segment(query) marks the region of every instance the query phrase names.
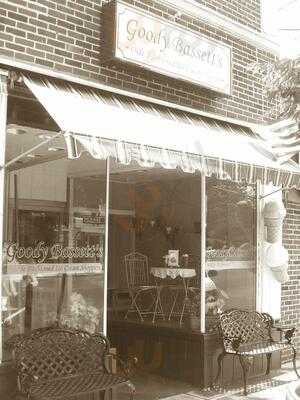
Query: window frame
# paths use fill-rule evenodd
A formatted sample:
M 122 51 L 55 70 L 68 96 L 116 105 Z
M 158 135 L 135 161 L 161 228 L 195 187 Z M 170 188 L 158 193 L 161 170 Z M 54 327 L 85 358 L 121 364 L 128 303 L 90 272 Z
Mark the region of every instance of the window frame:
M 254 233 L 256 242 L 255 257 L 254 261 L 255 265 L 255 311 L 261 311 L 262 303 L 262 246 L 264 234 L 264 227 L 262 213 L 262 202 L 259 200 L 262 192 L 262 186 L 259 180 L 255 185 L 256 193 L 256 197 L 255 201 L 256 211 Z M 201 286 L 200 288 L 201 292 L 201 301 L 200 324 L 200 331 L 204 334 L 206 333 L 205 298 L 205 284 L 206 250 L 206 242 L 207 210 L 207 191 L 206 182 L 207 178 L 202 172 L 201 201 L 201 280 L 200 278 Z

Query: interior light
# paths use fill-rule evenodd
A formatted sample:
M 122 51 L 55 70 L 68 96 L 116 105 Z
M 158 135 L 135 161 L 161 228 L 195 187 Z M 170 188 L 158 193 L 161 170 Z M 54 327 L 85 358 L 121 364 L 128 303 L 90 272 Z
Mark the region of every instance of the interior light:
M 52 138 L 54 136 L 50 134 L 40 134 L 37 136 L 41 139 L 47 140 Z
M 26 155 L 28 156 L 26 157 L 31 158 L 38 158 L 43 156 L 40 154 L 33 154 L 31 153 Z
M 48 151 L 54 152 L 63 151 L 64 149 L 65 148 L 57 147 L 50 147 L 49 146 Z
M 7 133 L 11 135 L 21 135 L 26 134 L 26 131 L 23 129 L 22 129 L 15 127 L 8 127 L 7 129 Z

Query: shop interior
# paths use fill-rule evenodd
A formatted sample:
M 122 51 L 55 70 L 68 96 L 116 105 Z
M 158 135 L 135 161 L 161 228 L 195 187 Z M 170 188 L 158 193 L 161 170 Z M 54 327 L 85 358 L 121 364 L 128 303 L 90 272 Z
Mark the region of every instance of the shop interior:
M 218 180 L 214 177 L 205 178 L 206 194 L 202 193 L 201 175 L 189 174 L 160 167 L 143 168 L 138 165 L 122 165 L 111 159 L 107 178 L 107 160 L 96 160 L 86 153 L 76 160 L 68 160 L 64 138 L 56 136 L 57 126 L 36 103 L 37 114 L 26 112 L 27 100 L 17 101 L 21 116 L 11 104 L 9 110 L 6 146 L 6 160 L 10 164 L 6 177 L 5 251 L 2 281 L 3 313 L 4 324 L 2 330 L 3 342 L 24 331 L 53 324 L 58 318 L 62 323 L 94 332 L 106 330 L 120 353 L 137 355 L 142 367 L 175 378 L 182 377 L 169 373 L 173 361 L 167 357 L 170 351 L 159 344 L 161 340 L 141 340 L 139 335 L 129 343 L 123 341 L 122 332 L 131 332 L 142 328 L 158 335 L 165 331 L 171 336 L 175 331 L 186 337 L 200 334 L 201 304 L 201 265 L 205 265 L 205 310 L 206 332 L 214 332 L 217 313 L 231 307 L 255 308 L 255 244 L 256 191 L 254 186 Z M 201 196 L 206 198 L 206 211 L 203 218 Z M 206 223 L 206 236 L 203 242 L 202 223 Z M 4 359 L 9 359 L 9 353 L 4 349 Z M 105 207 L 109 190 L 109 207 Z M 30 152 L 43 141 L 45 144 Z M 108 256 L 105 260 L 106 245 Z M 177 359 L 181 362 L 179 351 Z M 205 262 L 201 259 L 205 253 Z

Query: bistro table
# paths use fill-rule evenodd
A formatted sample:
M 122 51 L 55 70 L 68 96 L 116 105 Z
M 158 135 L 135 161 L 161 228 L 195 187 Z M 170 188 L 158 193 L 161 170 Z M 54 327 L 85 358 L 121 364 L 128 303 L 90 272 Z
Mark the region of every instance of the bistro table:
M 152 267 L 149 272 L 156 278 L 164 279 L 168 278 L 175 279 L 178 277 L 180 277 L 182 281 L 184 292 L 184 298 L 180 315 L 180 326 L 183 321 L 183 317 L 185 310 L 188 305 L 189 301 L 189 293 L 188 289 L 189 285 L 189 279 L 196 276 L 196 270 L 191 268 L 171 267 Z M 171 319 L 177 301 L 178 293 L 177 293 L 172 306 L 169 316 L 169 320 Z

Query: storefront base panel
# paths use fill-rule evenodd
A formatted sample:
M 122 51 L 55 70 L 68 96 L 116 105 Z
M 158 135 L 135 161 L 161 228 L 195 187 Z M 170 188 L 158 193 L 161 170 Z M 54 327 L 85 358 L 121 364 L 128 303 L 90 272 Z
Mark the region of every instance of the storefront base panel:
M 206 388 L 211 386 L 217 371 L 217 357 L 221 351 L 221 344 L 220 337 L 216 334 L 202 334 L 196 331 L 192 331 L 185 328 L 172 327 L 161 324 L 161 326 L 128 321 L 111 321 L 109 324 L 109 335 L 112 345 L 117 348 L 118 354 L 125 359 L 131 356 L 138 357 L 138 366 L 137 371 L 141 369 L 150 373 L 155 373 L 166 377 L 191 383 L 197 387 Z M 226 385 L 237 384 L 242 381 L 241 369 L 238 359 L 234 360 L 232 356 L 227 356 L 224 361 L 220 383 L 222 386 Z M 252 377 L 265 374 L 266 369 L 266 356 L 256 356 L 254 358 L 249 376 Z M 274 353 L 272 357 L 272 369 L 276 369 L 280 368 L 280 353 Z
M 4 363 L 4 364 L 0 366 L 0 399 L 3 400 L 10 400 L 14 398 L 14 394 L 16 393 L 16 375 L 11 365 L 7 363 Z
M 16 375 L 11 365 L 9 364 L 5 364 L 0 367 L 0 400 L 11 400 L 15 398 L 17 386 Z M 103 393 L 93 394 L 76 396 L 71 399 L 78 400 L 112 400 L 113 398 L 110 393 L 107 393 L 105 397 Z
M 137 322 L 123 321 L 110 321 L 109 326 L 109 335 L 112 345 L 116 347 L 119 355 L 124 358 L 135 355 L 138 359 L 141 369 L 170 378 L 191 383 L 197 387 L 204 388 L 211 386 L 217 371 L 217 357 L 221 350 L 220 338 L 215 334 L 203 334 L 183 328 L 142 324 Z M 16 391 L 16 375 L 11 365 L 7 363 L 0 366 L 0 400 L 12 400 Z M 228 355 L 224 361 L 220 383 L 222 386 L 235 385 L 241 382 L 241 370 L 238 360 Z M 254 358 L 251 370 L 251 376 L 263 375 L 266 369 L 266 361 L 264 356 L 258 356 Z M 76 400 L 103 400 L 102 394 L 76 396 Z M 272 369 L 280 369 L 280 353 L 274 353 L 272 357 Z M 110 399 L 109 393 L 105 398 Z

